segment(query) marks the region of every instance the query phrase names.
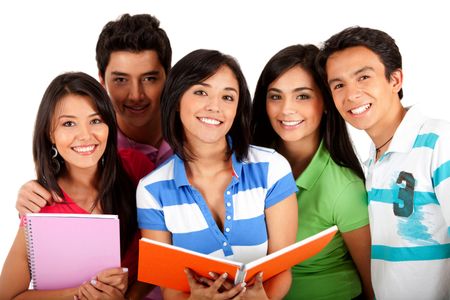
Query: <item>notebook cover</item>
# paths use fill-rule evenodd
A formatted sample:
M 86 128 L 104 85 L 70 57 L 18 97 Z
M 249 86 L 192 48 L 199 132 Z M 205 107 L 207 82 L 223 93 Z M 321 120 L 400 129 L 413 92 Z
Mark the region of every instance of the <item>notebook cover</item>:
M 33 288 L 41 290 L 70 288 L 75 287 L 90 279 L 102 270 L 115 267 L 120 267 L 120 238 L 119 221 L 117 216 L 105 215 L 94 215 L 46 214 L 27 214 L 25 222 L 30 268 L 32 275 Z

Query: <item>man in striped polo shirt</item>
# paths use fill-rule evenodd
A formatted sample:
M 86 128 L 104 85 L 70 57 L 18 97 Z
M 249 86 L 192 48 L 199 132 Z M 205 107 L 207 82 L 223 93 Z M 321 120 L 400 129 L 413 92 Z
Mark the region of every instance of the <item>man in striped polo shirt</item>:
M 372 278 L 376 299 L 449 299 L 450 295 L 450 150 L 450 123 L 427 118 L 421 115 L 417 108 L 405 108 L 401 105 L 403 77 L 401 55 L 395 41 L 384 32 L 369 28 L 351 27 L 333 36 L 326 41 L 317 60 L 317 64 L 332 93 L 335 105 L 345 120 L 355 127 L 366 131 L 373 143 L 369 160 L 366 186 L 368 193 L 370 222 L 372 238 Z

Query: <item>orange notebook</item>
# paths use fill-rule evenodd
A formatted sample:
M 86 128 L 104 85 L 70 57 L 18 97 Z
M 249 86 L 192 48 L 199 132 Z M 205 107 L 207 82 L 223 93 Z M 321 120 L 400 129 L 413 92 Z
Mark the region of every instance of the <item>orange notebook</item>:
M 228 273 L 229 279 L 234 280 L 236 285 L 244 281 L 247 282 L 259 272 L 263 271 L 263 280 L 266 280 L 313 256 L 321 251 L 331 240 L 338 230 L 336 226 L 332 226 L 324 231 L 265 256 L 249 263 L 245 264 L 203 254 L 175 246 L 144 238 L 139 241 L 139 257 L 138 280 L 163 287 L 185 291 L 189 291 L 189 287 L 184 269 L 189 268 L 204 277 L 210 278 L 208 272 L 213 272 L 219 274 Z

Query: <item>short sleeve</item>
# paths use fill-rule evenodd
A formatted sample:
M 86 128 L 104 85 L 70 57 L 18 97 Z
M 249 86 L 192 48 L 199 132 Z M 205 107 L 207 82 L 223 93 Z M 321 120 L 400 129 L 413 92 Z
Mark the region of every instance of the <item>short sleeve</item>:
M 149 190 L 151 189 L 151 185 L 147 185 L 142 179 L 138 185 L 136 193 L 137 209 L 137 213 L 138 225 L 140 229 L 161 230 L 166 231 L 168 230 L 165 224 L 164 214 L 161 202 L 156 199 Z
M 274 152 L 272 158 L 269 162 L 267 180 L 268 186 L 268 190 L 266 195 L 265 206 L 266 209 L 283 200 L 292 194 L 297 192 L 297 187 L 288 162 L 283 156 L 276 152 Z
M 354 180 L 347 184 L 337 197 L 334 208 L 334 218 L 338 227 L 341 232 L 348 232 L 362 227 L 369 224 L 367 193 L 364 184 L 361 180 Z

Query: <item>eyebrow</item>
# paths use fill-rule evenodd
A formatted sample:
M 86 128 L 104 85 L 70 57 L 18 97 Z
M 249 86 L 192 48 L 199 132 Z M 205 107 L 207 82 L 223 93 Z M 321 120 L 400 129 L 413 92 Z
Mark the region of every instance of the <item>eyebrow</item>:
M 374 71 L 374 68 L 369 66 L 365 66 L 359 69 L 354 72 L 353 72 L 352 76 L 354 77 L 366 71 Z M 328 85 L 330 85 L 335 82 L 340 81 L 342 81 L 339 77 L 338 78 L 334 78 L 328 81 Z
M 149 71 L 142 74 L 140 76 L 158 75 L 161 73 L 159 70 L 151 70 L 153 71 Z M 129 76 L 129 74 L 127 73 L 122 72 L 118 71 L 114 71 L 110 74 L 117 76 Z
M 302 91 L 307 90 L 313 91 L 313 89 L 309 87 L 298 87 L 294 89 L 293 88 L 293 92 L 298 92 Z M 269 87 L 268 92 L 273 91 L 273 92 L 282 93 L 282 90 L 275 88 L 270 88 Z
M 76 116 L 72 115 L 61 115 L 58 117 L 59 119 L 64 118 L 77 118 Z M 89 115 L 87 116 L 90 117 L 101 115 L 97 112 L 95 112 Z
M 199 85 L 207 87 L 211 87 L 211 85 L 204 82 L 199 82 L 193 85 Z M 237 95 L 238 93 L 238 92 L 235 88 L 231 87 L 225 87 L 224 90 L 230 91 L 234 91 Z

